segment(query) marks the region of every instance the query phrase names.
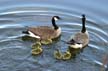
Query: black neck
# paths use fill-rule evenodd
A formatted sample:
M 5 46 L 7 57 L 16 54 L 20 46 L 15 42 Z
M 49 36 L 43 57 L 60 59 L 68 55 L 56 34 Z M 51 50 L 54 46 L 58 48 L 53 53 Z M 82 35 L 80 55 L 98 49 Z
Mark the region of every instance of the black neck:
M 59 28 L 56 24 L 54 18 L 52 18 L 52 24 L 55 30 L 57 30 Z
M 85 22 L 86 20 L 85 15 L 83 15 L 82 20 L 82 28 L 81 32 L 84 33 L 86 32 Z

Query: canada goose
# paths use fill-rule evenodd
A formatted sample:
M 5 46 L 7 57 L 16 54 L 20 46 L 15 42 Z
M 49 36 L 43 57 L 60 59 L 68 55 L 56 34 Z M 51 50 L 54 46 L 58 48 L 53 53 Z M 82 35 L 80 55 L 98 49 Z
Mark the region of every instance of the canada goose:
M 69 50 L 67 50 L 63 55 L 63 60 L 69 60 L 71 58 L 71 54 Z
M 89 35 L 86 29 L 85 24 L 86 19 L 84 13 L 82 16 L 82 30 L 74 35 L 68 43 L 69 44 L 71 44 L 69 46 L 73 48 L 77 48 L 75 49 L 79 48 L 82 48 L 86 46 L 89 42 Z
M 53 27 L 47 26 L 31 27 L 30 27 L 26 30 L 28 31 L 23 31 L 23 33 L 28 34 L 28 36 L 36 38 L 40 40 L 44 40 L 51 39 L 51 40 L 60 36 L 61 34 L 61 28 L 56 25 L 55 21 L 56 21 L 61 18 L 58 16 L 53 16 L 52 19 L 52 23 Z
M 57 59 L 62 59 L 62 54 L 59 49 L 58 49 L 54 51 L 54 57 Z
M 32 54 L 33 55 L 37 55 L 41 53 L 42 53 L 43 49 L 42 50 L 41 44 L 42 43 L 38 42 L 32 45 L 32 52 L 31 50 Z

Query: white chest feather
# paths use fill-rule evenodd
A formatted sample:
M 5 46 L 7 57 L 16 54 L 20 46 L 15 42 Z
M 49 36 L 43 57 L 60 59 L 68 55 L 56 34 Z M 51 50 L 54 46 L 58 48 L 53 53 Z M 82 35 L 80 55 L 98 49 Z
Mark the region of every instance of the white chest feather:
M 82 44 L 73 44 L 75 45 L 70 45 L 70 47 L 75 48 L 75 49 L 82 48 Z
M 56 32 L 58 37 L 61 33 L 61 28 L 59 26 L 59 28 Z

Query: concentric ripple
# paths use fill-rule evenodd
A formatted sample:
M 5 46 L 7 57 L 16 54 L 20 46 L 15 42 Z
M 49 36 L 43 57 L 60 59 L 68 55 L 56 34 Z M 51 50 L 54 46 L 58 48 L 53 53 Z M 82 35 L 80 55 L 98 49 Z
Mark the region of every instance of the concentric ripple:
M 0 34 L 1 32 L 0 39 L 0 71 L 4 70 L 7 71 L 11 70 L 12 71 L 17 71 L 15 70 L 23 71 L 27 70 L 48 71 L 53 71 L 51 70 L 58 71 L 67 71 L 67 69 L 69 69 L 68 71 L 73 71 L 71 70 L 78 71 L 99 71 L 101 67 L 106 68 L 107 68 L 107 64 L 103 62 L 104 55 L 107 55 L 108 45 L 108 34 L 104 28 L 104 26 L 98 22 L 98 19 L 102 22 L 104 21 L 100 18 L 96 18 L 96 21 L 93 17 L 92 13 L 89 12 L 88 14 L 86 13 L 87 20 L 86 23 L 86 27 L 89 33 L 90 38 L 90 42 L 87 47 L 74 58 L 70 60 L 66 61 L 61 61 L 54 59 L 53 54 L 53 53 L 56 48 L 60 48 L 60 50 L 64 52 L 67 48 L 67 45 L 63 43 L 65 42 L 60 41 L 60 40 L 50 45 L 44 46 L 43 47 L 44 51 L 41 55 L 37 56 L 32 56 L 31 53 L 31 46 L 32 42 L 30 41 L 24 41 L 20 38 L 23 36 L 22 31 L 26 29 L 26 26 L 34 26 L 47 25 L 51 26 L 51 17 L 55 15 L 61 16 L 62 20 L 57 21 L 57 23 L 62 29 L 62 35 L 60 39 L 63 40 L 69 40 L 70 36 L 71 36 L 77 32 L 79 32 L 81 28 L 82 24 L 81 23 L 81 14 L 83 14 L 79 12 L 74 9 L 71 9 L 63 7 L 58 7 L 58 8 L 54 6 L 35 6 L 37 7 L 31 6 L 22 6 L 24 7 L 19 6 L 15 6 L 11 8 L 7 8 L 2 12 L 0 14 Z M 108 24 L 107 24 L 104 22 L 104 25 L 108 26 Z M 94 15 L 97 16 L 99 15 Z

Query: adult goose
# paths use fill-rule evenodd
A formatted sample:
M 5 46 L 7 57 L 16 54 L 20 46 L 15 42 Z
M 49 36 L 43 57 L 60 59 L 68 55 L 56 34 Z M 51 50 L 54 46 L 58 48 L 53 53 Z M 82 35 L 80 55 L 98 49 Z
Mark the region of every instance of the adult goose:
M 30 27 L 25 31 L 22 32 L 28 35 L 28 36 L 36 38 L 40 40 L 50 40 L 50 41 L 55 38 L 59 37 L 61 34 L 61 29 L 56 23 L 56 21 L 60 19 L 60 17 L 58 16 L 53 16 L 52 19 L 52 27 L 50 26 L 42 26 L 34 27 Z
M 85 24 L 86 18 L 84 14 L 82 16 L 82 27 L 81 31 L 76 33 L 71 39 L 68 43 L 70 47 L 77 49 L 78 48 L 82 48 L 86 46 L 89 42 L 89 35 L 86 29 Z

